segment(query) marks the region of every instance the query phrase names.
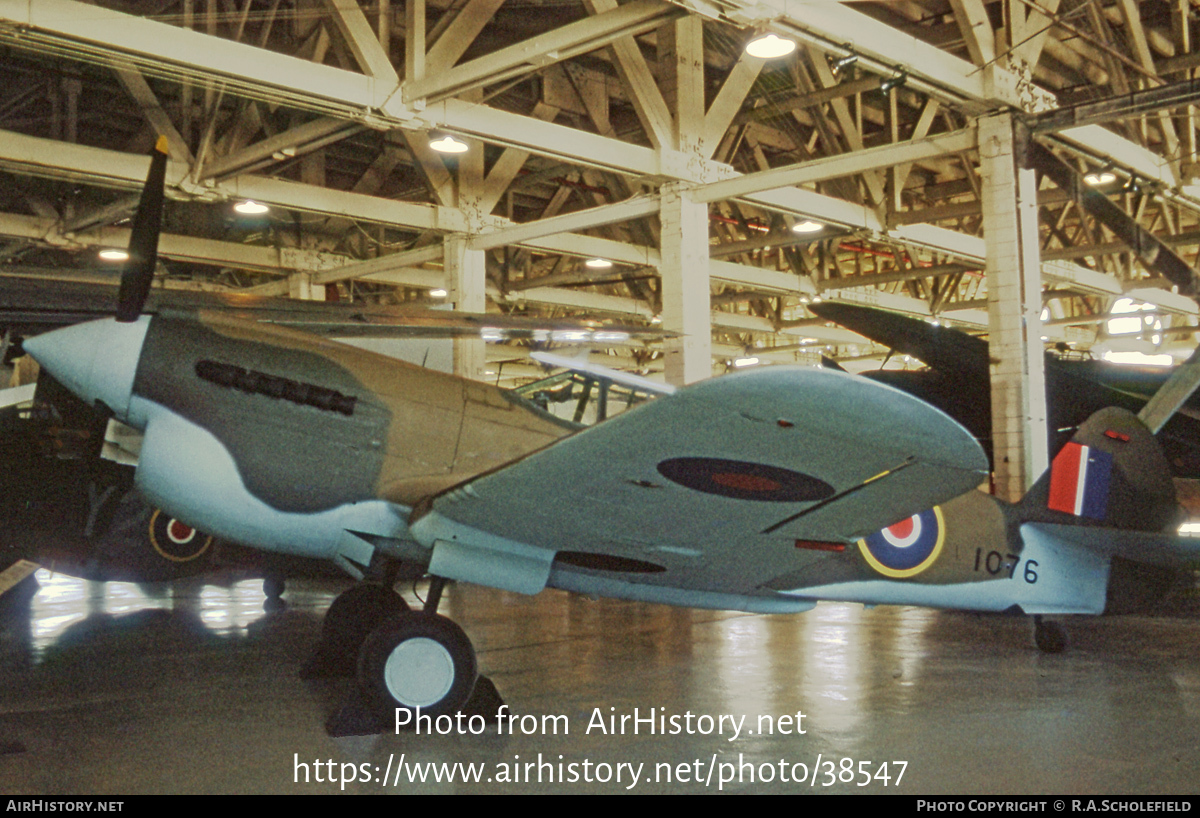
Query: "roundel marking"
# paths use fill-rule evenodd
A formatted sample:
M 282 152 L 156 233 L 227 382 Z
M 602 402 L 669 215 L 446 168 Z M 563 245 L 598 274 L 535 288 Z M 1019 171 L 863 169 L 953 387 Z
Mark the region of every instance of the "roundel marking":
M 859 548 L 863 556 L 873 569 L 887 577 L 900 578 L 915 576 L 930 567 L 937 559 L 943 547 L 945 536 L 945 523 L 940 507 L 935 507 L 900 521 L 858 541 Z
M 202 556 L 212 544 L 213 538 L 191 527 L 172 517 L 167 517 L 160 509 L 155 509 L 149 521 L 149 538 L 152 546 L 159 555 L 172 562 L 189 562 Z
M 167 535 L 172 542 L 178 545 L 183 545 L 189 542 L 197 536 L 196 530 L 174 519 L 169 522 L 167 529 Z
M 657 466 L 658 472 L 665 478 L 690 489 L 735 499 L 774 502 L 812 502 L 825 499 L 834 494 L 834 488 L 823 480 L 800 472 L 759 463 L 713 458 L 681 457 L 661 461 Z
M 896 548 L 907 548 L 917 543 L 920 539 L 923 529 L 920 515 L 915 515 L 886 528 L 879 532 L 890 545 Z

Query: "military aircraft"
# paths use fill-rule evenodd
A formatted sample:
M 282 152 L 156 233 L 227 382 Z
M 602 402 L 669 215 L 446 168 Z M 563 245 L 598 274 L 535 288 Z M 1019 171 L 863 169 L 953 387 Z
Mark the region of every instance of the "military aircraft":
M 43 372 L 31 407 L 6 406 L 0 392 L 0 568 L 15 559 L 38 560 L 61 572 L 91 580 L 170 581 L 222 569 L 263 576 L 265 592 L 272 601 L 282 595 L 285 577 L 329 574 L 329 563 L 249 549 L 191 528 L 148 503 L 132 482 L 137 452 L 116 450 L 103 440 L 108 422 Z M 303 301 L 228 291 L 213 291 L 150 289 L 141 311 L 145 314 L 214 311 L 243 320 L 342 338 L 442 339 L 472 337 L 527 340 L 537 344 L 568 340 L 620 345 L 670 336 L 660 328 L 596 320 L 550 319 L 513 313 L 484 315 L 449 311 L 436 305 L 396 305 Z M 24 337 L 110 315 L 118 283 L 111 270 L 51 270 L 10 265 L 0 268 L 0 355 L 5 363 L 20 362 Z M 161 201 L 162 190 L 147 186 L 139 214 L 154 200 Z M 140 435 L 125 427 L 131 443 L 140 446 Z M 104 460 L 88 447 L 104 445 Z M 421 361 L 420 344 L 408 350 Z
M 280 598 L 288 576 L 331 573 L 323 562 L 283 557 L 229 543 L 186 525 L 148 503 L 134 485 L 134 467 L 107 457 L 94 457 L 107 424 L 96 424 L 93 412 L 48 377 L 26 387 L 0 391 L 0 568 L 21 560 L 31 560 L 57 572 L 97 581 L 163 582 L 223 570 L 264 578 L 264 590 L 271 601 Z
M 979 398 L 990 394 L 988 342 L 959 330 L 871 307 L 838 303 L 820 303 L 809 307 L 817 316 L 839 324 L 898 353 L 911 356 L 930 367 L 922 371 L 881 370 L 864 372 L 864 376 L 913 394 L 950 415 L 971 431 L 991 456 L 991 402 Z M 1137 368 L 1116 367 L 1097 361 L 1072 361 L 1045 354 L 1045 381 L 1050 451 L 1055 451 L 1067 442 L 1076 427 L 1101 408 L 1115 405 L 1137 413 L 1170 373 L 1153 374 Z M 1200 478 L 1200 397 L 1194 395 L 1185 408 L 1171 419 L 1158 435 L 1176 478 Z
M 1198 557 L 1195 545 L 1162 532 L 1174 523 L 1174 493 L 1164 458 L 1148 429 L 1126 410 L 1105 410 L 1082 425 L 1051 470 L 1020 504 L 1008 504 L 975 490 L 988 476 L 987 458 L 969 432 L 942 412 L 898 390 L 844 373 L 804 367 L 770 367 L 672 389 L 589 428 L 554 417 L 519 395 L 291 330 L 206 311 L 140 314 L 154 260 L 153 225 L 135 231 L 116 315 L 29 338 L 24 347 L 60 382 L 100 413 L 145 431 L 134 482 L 150 501 L 189 525 L 265 550 L 324 558 L 367 580 L 335 601 L 343 637 L 353 632 L 359 687 L 381 713 L 403 708 L 436 717 L 469 705 L 479 670 L 470 640 L 456 624 L 437 613 L 445 583 L 454 579 L 532 595 L 546 588 L 666 604 L 767 613 L 805 612 L 822 599 L 1024 613 L 1034 617 L 1037 642 L 1045 650 L 1062 649 L 1061 630 L 1040 618 L 1048 614 L 1098 614 L 1152 592 Z M 403 562 L 424 567 L 432 579 L 423 611 L 409 610 L 391 590 L 392 570 Z M 166 146 L 159 146 L 146 187 L 160 184 Z M 615 382 L 626 376 L 592 371 Z

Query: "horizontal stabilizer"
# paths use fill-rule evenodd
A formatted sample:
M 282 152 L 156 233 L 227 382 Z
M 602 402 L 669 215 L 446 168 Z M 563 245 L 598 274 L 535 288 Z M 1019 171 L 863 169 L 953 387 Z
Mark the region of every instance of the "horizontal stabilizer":
M 6 593 L 36 572 L 41 567 L 37 563 L 23 559 L 19 559 L 0 572 L 0 597 Z
M 1022 529 L 1028 528 L 1051 536 L 1057 540 L 1067 542 L 1097 553 L 1169 568 L 1200 568 L 1200 538 L 1182 536 L 1172 533 L 1149 532 L 1079 526 L 1049 523 L 1027 523 Z

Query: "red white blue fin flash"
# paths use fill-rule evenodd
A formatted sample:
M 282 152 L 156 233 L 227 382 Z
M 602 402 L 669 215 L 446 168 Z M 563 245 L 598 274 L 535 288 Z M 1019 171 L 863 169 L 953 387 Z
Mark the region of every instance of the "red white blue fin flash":
M 1113 459 L 1112 454 L 1070 441 L 1063 448 L 1052 462 L 1048 505 L 1050 509 L 1084 517 L 1101 520 L 1105 519 Z

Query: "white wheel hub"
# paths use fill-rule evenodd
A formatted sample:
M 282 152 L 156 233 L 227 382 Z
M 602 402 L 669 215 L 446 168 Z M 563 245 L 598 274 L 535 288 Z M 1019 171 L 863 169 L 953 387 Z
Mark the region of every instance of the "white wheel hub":
M 419 637 L 403 641 L 393 649 L 384 666 L 384 681 L 391 696 L 400 704 L 410 707 L 427 707 L 440 701 L 450 692 L 455 680 L 455 670 L 453 658 L 448 650 L 436 640 L 424 637 Z

